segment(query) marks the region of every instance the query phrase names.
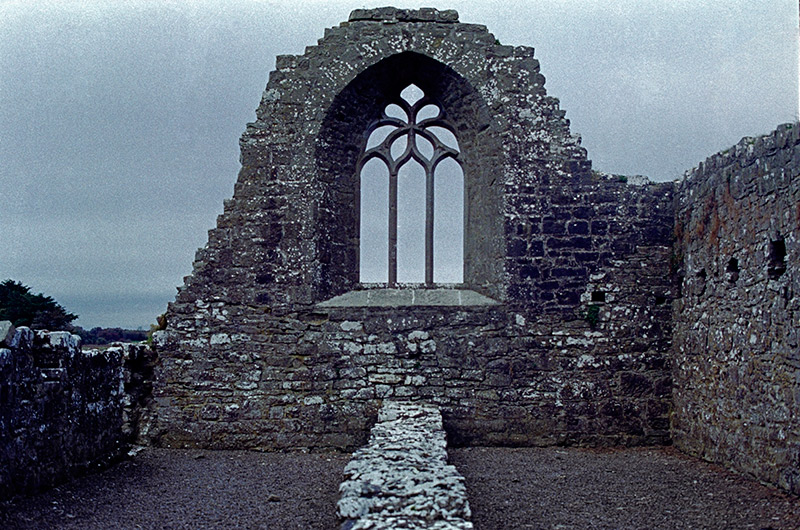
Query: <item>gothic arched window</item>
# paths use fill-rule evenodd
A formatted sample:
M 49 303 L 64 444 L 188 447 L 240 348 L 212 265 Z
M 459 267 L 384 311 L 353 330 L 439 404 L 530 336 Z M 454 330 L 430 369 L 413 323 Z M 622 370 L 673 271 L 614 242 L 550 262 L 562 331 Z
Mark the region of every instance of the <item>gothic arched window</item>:
M 412 83 L 402 91 L 398 100 L 385 108 L 382 117 L 369 128 L 367 141 L 358 166 L 360 181 L 360 282 L 365 283 L 387 283 L 391 286 L 401 283 L 462 283 L 464 264 L 464 178 L 460 163 L 458 142 L 451 126 L 443 118 L 441 108 Z

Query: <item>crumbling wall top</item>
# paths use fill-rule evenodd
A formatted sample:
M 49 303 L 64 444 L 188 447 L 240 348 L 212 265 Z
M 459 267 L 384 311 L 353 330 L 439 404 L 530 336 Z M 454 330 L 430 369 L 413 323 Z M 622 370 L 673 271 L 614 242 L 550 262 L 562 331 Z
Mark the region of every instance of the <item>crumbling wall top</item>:
M 406 9 L 401 9 L 393 7 L 383 7 L 372 9 L 356 9 L 352 11 L 349 17 L 349 22 L 360 21 L 403 22 L 427 22 L 454 23 L 458 22 L 458 13 L 454 10 L 438 10 L 434 8 Z

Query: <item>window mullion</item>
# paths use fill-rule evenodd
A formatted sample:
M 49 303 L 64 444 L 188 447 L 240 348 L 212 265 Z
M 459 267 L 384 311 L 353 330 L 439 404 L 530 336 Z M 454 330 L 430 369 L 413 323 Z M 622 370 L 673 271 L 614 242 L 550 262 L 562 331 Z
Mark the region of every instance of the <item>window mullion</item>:
M 394 287 L 397 283 L 397 230 L 398 208 L 398 169 L 396 164 L 391 164 L 389 178 L 389 224 L 388 235 L 389 239 L 388 250 L 388 284 Z
M 434 232 L 434 178 L 432 166 L 429 162 L 425 164 L 426 184 L 426 200 L 425 223 L 425 284 L 429 286 L 433 285 L 434 248 L 433 244 Z

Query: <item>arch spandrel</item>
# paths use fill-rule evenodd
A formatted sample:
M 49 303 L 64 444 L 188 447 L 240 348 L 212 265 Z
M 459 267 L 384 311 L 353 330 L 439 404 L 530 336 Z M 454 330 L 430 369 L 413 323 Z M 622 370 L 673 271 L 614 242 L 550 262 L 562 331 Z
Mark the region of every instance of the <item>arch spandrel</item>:
M 328 108 L 334 97 L 363 72 L 391 56 L 407 52 L 417 53 L 447 65 L 484 95 L 502 97 L 491 77 L 507 73 L 515 77 L 516 89 L 528 92 L 541 91 L 542 78 L 538 74 L 538 63 L 533 57 L 533 49 L 525 46 L 514 47 L 500 45 L 484 25 L 459 23 L 455 11 L 437 11 L 433 18 L 418 16 L 419 10 L 386 9 L 368 10 L 375 15 L 362 19 L 355 10 L 348 22 L 327 30 L 316 46 L 308 46 L 304 54 L 297 56 L 287 55 L 279 56 L 258 111 L 259 120 L 270 120 L 269 110 L 274 102 L 296 103 L 292 95 L 300 85 L 316 108 Z M 306 115 L 313 122 L 314 109 L 308 108 Z

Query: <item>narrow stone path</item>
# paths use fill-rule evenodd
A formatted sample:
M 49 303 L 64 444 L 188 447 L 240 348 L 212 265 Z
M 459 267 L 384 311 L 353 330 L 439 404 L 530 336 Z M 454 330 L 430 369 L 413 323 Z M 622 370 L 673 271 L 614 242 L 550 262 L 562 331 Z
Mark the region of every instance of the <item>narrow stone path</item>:
M 344 470 L 345 478 L 340 487 L 341 498 L 338 504 L 338 512 L 343 521 L 342 530 L 473 530 L 463 477 L 449 464 L 441 413 L 437 406 L 415 402 L 390 402 L 384 403 L 378 414 L 378 421 L 371 431 L 368 443 L 356 451 Z

